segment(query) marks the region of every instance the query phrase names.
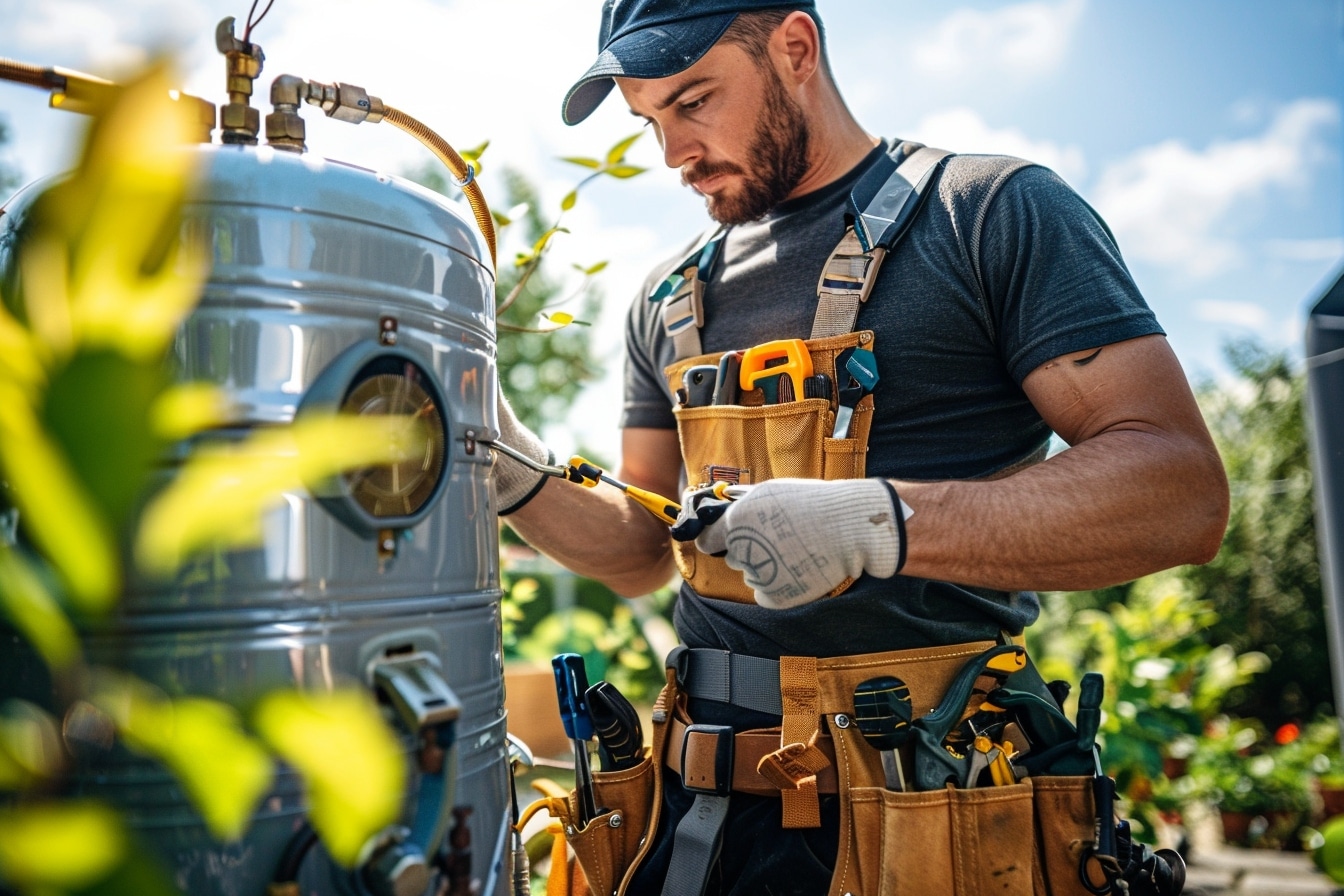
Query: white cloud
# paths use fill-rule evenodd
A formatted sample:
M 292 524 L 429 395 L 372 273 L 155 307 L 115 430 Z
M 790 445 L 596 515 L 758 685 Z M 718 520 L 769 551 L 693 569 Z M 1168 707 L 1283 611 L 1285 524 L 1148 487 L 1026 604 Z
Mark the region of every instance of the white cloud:
M 929 40 L 919 43 L 912 57 L 917 69 L 932 75 L 974 77 L 989 72 L 1009 74 L 1015 77 L 1038 75 L 1054 70 L 1064 59 L 1076 26 L 1086 6 L 1086 0 L 1064 0 L 1056 3 L 1028 2 L 988 11 L 958 9 L 943 19 Z
M 1259 331 L 1263 331 L 1269 322 L 1269 313 L 1263 308 L 1250 302 L 1218 300 L 1200 300 L 1195 306 L 1194 315 L 1198 320 L 1221 325 L 1230 325 Z
M 1091 198 L 1111 226 L 1128 256 L 1171 268 L 1195 277 L 1209 276 L 1240 264 L 1246 253 L 1235 237 L 1246 222 L 1237 217 L 1249 213 L 1248 203 L 1274 189 L 1299 189 L 1310 183 L 1310 169 L 1328 155 L 1327 135 L 1339 125 L 1340 111 L 1335 101 L 1305 98 L 1283 107 L 1260 136 L 1214 143 L 1201 152 L 1173 139 L 1141 149 L 1103 171 Z
M 936 113 L 925 117 L 914 130 L 922 142 L 967 153 L 995 153 L 1016 156 L 1050 167 L 1071 183 L 1078 184 L 1087 171 L 1083 151 L 1077 146 L 1062 146 L 1051 141 L 1033 140 L 1017 128 L 993 128 L 974 110 L 962 107 Z
M 1299 239 L 1272 239 L 1265 243 L 1265 254 L 1271 258 L 1292 262 L 1330 262 L 1344 259 L 1344 236 L 1331 238 Z

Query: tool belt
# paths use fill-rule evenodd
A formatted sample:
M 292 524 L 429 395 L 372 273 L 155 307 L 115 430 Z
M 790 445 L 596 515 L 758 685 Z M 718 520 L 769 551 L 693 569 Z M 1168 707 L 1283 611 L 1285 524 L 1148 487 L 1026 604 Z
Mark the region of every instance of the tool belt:
M 1117 864 L 1098 852 L 1098 782 L 1095 755 L 1053 703 L 1020 647 L 985 642 L 834 658 L 784 657 L 777 661 L 719 651 L 678 648 L 668 657 L 667 682 L 654 708 L 652 744 L 643 763 L 624 772 L 593 773 L 598 805 L 608 808 L 582 829 L 575 829 L 576 796 L 550 801 L 552 813 L 561 816 L 576 859 L 571 892 L 621 896 L 654 840 L 663 808 L 663 777 L 670 769 L 695 796 L 695 804 L 677 824 L 664 895 L 700 894 L 716 857 L 732 793 L 780 797 L 785 827 L 819 827 L 819 794 L 838 793 L 840 805 L 839 844 L 829 896 L 898 896 L 939 892 L 964 896 L 1092 896 L 1110 892 Z M 891 790 L 881 752 L 865 739 L 855 705 L 855 689 L 878 676 L 896 676 L 909 692 L 911 741 L 899 760 L 906 767 L 907 790 Z M 1012 714 L 1026 754 L 1013 767 L 1022 777 L 1014 784 L 962 780 L 975 759 L 943 746 L 952 729 L 986 707 Z M 726 726 L 696 725 L 686 710 L 692 696 L 782 716 L 780 727 L 735 732 Z M 1020 673 L 992 673 L 995 658 L 1020 656 Z M 1179 893 L 1135 887 L 1134 893 Z
M 776 478 L 850 479 L 863 477 L 874 398 L 865 394 L 854 407 L 845 438 L 833 438 L 839 404 L 836 395 L 765 404 L 760 393 L 745 392 L 740 398 L 742 404 L 674 408 L 685 470 L 690 487 L 711 485 L 716 482 L 757 483 Z M 674 552 L 681 576 L 702 596 L 753 604 L 753 592 L 745 583 L 741 573 L 728 567 L 724 559 L 698 552 L 693 541 L 673 541 Z M 836 359 L 845 349 L 861 347 L 871 351 L 875 336 L 869 330 L 804 341 L 814 372 L 828 374 L 831 383 L 841 382 L 842 371 L 836 372 Z M 716 364 L 723 353 L 688 358 L 670 365 L 665 372 L 672 390 L 679 388 L 687 369 Z M 849 580 L 832 592 L 839 595 L 851 584 Z

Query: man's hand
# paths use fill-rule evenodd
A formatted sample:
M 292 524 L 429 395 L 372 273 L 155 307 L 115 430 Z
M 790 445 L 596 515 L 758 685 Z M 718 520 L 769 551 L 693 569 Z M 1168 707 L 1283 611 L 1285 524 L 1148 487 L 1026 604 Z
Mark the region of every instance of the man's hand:
M 827 481 L 800 479 L 777 479 L 736 491 L 742 496 L 729 505 L 722 518 L 705 528 L 695 540 L 697 548 L 704 553 L 724 556 L 728 565 L 744 573 L 744 582 L 754 590 L 756 603 L 772 609 L 787 609 L 818 599 L 865 572 L 882 579 L 898 573 L 904 561 L 904 518 L 908 515 L 892 487 L 882 479 Z
M 495 483 L 500 516 L 508 515 L 525 505 L 540 489 L 544 483 L 545 475 L 524 465 L 500 452 L 495 452 Z M 498 394 L 497 412 L 500 430 L 499 441 L 525 455 L 543 463 L 554 463 L 554 455 L 535 434 L 518 420 L 504 396 L 501 390 Z

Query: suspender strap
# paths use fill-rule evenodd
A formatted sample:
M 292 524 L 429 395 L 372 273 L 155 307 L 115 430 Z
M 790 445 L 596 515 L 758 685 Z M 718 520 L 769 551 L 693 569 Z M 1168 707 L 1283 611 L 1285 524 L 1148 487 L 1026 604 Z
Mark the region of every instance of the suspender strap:
M 720 227 L 703 234 L 689 254 L 649 296 L 649 301 L 664 302 L 662 311 L 664 330 L 673 341 L 675 356 L 679 359 L 702 354 L 700 332 L 704 322 L 703 306 L 704 290 L 726 234 L 726 228 Z
M 855 328 L 860 306 L 867 301 L 887 253 L 905 233 L 928 194 L 939 166 L 951 153 L 921 146 L 898 165 L 889 154 L 882 157 L 862 176 L 851 192 L 846 218 L 850 225 L 824 267 L 818 282 L 818 305 L 810 338 L 815 339 L 852 332 Z

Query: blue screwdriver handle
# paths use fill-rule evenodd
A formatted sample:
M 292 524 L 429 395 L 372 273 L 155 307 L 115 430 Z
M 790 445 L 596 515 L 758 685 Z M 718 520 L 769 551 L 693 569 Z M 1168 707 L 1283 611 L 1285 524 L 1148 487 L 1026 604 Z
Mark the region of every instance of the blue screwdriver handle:
M 586 694 L 589 689 L 583 657 L 575 653 L 565 653 L 554 656 L 552 663 L 561 718 L 567 737 L 573 740 L 587 741 L 594 736 L 594 727 L 589 713 Z

